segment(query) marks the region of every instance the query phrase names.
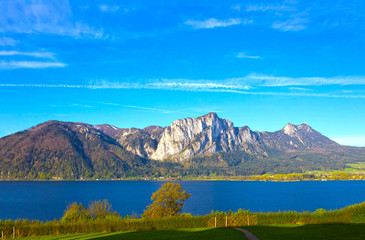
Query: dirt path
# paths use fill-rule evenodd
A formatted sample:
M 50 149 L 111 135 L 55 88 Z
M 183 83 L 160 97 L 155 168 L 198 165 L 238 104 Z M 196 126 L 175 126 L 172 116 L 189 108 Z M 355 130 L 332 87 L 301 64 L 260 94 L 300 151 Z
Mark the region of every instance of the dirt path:
M 244 233 L 244 234 L 247 238 L 249 240 L 259 240 L 259 238 L 258 238 L 252 233 L 247 230 L 240 228 L 233 228 L 235 229 L 243 233 Z

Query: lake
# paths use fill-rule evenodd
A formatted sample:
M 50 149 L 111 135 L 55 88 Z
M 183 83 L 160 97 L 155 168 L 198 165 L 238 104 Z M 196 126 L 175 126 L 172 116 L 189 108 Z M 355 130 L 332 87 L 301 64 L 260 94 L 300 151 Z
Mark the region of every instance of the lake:
M 319 208 L 323 208 L 328 210 L 341 208 L 356 203 L 365 202 L 365 181 L 314 181 L 292 182 L 262 182 L 240 181 L 184 181 L 180 183 L 187 192 L 192 194 L 191 198 L 186 201 L 183 211 L 198 215 L 208 214 L 212 210 L 227 211 L 231 209 L 235 211 L 240 208 L 255 211 L 282 211 L 286 210 L 307 211 L 313 211 Z M 122 215 L 141 214 L 147 205 L 151 202 L 150 197 L 165 182 L 157 181 L 67 181 L 63 182 L 0 182 L 0 219 L 14 219 L 23 218 L 43 220 L 49 220 L 61 218 L 67 206 L 74 201 L 81 202 L 87 206 L 91 201 L 108 199 L 116 211 Z

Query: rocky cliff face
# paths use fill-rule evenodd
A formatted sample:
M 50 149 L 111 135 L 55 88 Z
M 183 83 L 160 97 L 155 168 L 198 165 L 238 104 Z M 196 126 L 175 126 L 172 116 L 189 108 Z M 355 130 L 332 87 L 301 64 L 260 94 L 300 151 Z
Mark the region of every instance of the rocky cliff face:
M 281 130 L 274 132 L 259 132 L 253 131 L 248 127 L 234 127 L 233 123 L 226 119 L 218 117 L 216 113 L 210 113 L 203 116 L 196 118 L 177 119 L 169 126 L 165 128 L 154 126 L 148 127 L 144 129 L 122 129 L 107 125 L 99 125 L 95 127 L 117 140 L 126 150 L 143 157 L 155 160 L 173 160 L 182 161 L 198 155 L 202 155 L 219 152 L 226 152 L 234 150 L 240 150 L 252 155 L 259 154 L 268 156 L 268 151 L 290 151 L 311 149 L 313 147 L 336 146 L 337 144 L 314 130 L 310 126 L 305 123 L 298 125 L 288 124 Z
M 231 130 L 233 130 L 233 123 L 225 119 L 221 119 L 214 113 L 209 113 L 209 114 L 196 118 L 189 118 L 176 120 L 168 127 L 164 131 L 159 142 L 156 150 L 150 157 L 153 159 L 160 160 L 173 157 L 176 157 L 180 160 L 192 157 L 198 154 L 203 154 L 209 152 L 215 152 L 220 151 L 222 147 L 219 145 L 222 134 Z
M 97 125 L 94 127 L 108 135 L 113 138 L 127 150 L 135 154 L 145 158 L 149 158 L 155 152 L 162 133 L 164 128 L 157 126 L 151 126 L 143 129 L 131 128 L 130 129 L 120 128 L 105 124 L 101 125 Z
M 240 150 L 244 150 L 248 152 L 255 150 L 260 152 L 264 151 L 259 140 L 259 135 L 257 132 L 253 132 L 247 127 L 236 128 L 230 120 L 219 118 L 216 113 L 211 113 L 194 119 L 190 118 L 174 121 L 163 133 L 161 139 L 155 152 L 151 155 L 151 159 L 159 160 L 168 159 L 184 160 L 200 154 L 213 153 L 221 151 Z

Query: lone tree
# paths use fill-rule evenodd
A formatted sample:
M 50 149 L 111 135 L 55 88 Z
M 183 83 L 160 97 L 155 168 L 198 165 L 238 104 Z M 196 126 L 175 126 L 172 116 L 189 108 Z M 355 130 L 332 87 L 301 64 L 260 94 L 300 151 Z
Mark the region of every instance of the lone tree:
M 178 215 L 181 211 L 185 201 L 188 198 L 192 196 L 186 192 L 179 183 L 166 183 L 161 186 L 161 188 L 152 195 L 151 199 L 153 202 L 149 205 L 147 207 L 142 216 L 142 217 L 151 218 L 174 216 Z

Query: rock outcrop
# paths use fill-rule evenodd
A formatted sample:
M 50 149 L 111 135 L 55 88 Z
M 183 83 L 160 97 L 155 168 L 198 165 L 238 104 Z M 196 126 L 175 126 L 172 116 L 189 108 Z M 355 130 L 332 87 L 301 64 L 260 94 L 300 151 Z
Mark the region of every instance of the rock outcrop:
M 198 155 L 202 155 L 219 152 L 226 152 L 236 150 L 240 150 L 252 155 L 259 154 L 268 155 L 268 151 L 284 151 L 309 149 L 313 147 L 334 146 L 337 144 L 314 130 L 307 124 L 296 125 L 289 123 L 281 130 L 274 132 L 261 132 L 253 131 L 248 127 L 234 127 L 233 123 L 226 119 L 218 117 L 216 113 L 209 113 L 205 115 L 197 118 L 188 118 L 175 120 L 170 126 L 164 128 L 156 126 L 151 126 L 144 129 L 123 129 L 108 125 L 97 125 L 95 127 L 115 139 L 127 150 L 142 157 L 155 160 L 166 160 L 183 161 Z

